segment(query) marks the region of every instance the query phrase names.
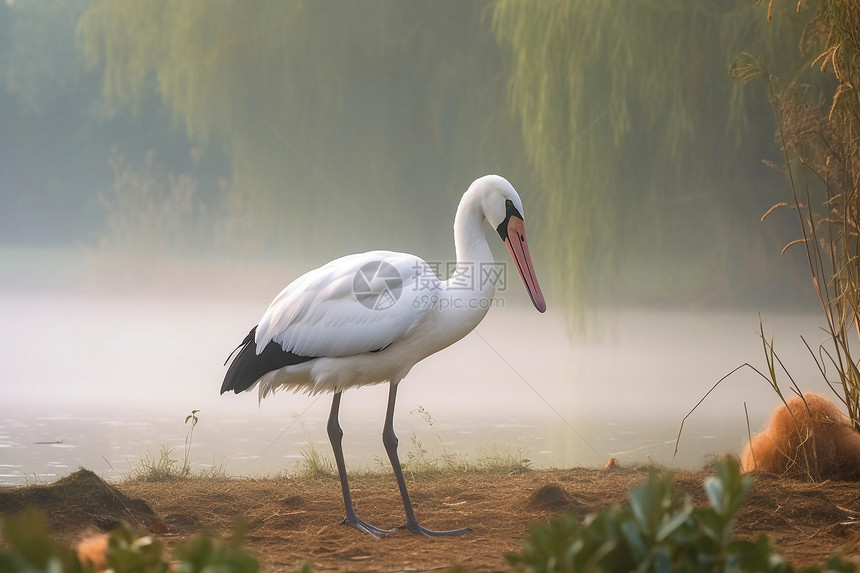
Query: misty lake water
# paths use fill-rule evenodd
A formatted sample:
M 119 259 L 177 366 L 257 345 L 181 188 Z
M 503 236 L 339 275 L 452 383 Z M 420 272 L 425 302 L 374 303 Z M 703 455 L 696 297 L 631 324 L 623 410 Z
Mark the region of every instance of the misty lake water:
M 218 396 L 226 357 L 257 320 L 276 291 L 297 275 L 273 272 L 251 288 L 213 288 L 204 295 L 185 289 L 175 293 L 74 286 L 70 289 L 6 253 L 0 297 L 0 382 L 4 387 L 0 412 L 0 485 L 54 480 L 84 466 L 109 479 L 130 474 L 146 456 L 157 456 L 162 447 L 173 449 L 173 458 L 182 459 L 188 426 L 183 422 L 192 409 L 200 409 L 190 452 L 192 469 L 220 466 L 229 475 L 271 474 L 295 469 L 309 446 L 331 458 L 325 427 L 331 398 L 281 393 L 258 404 L 256 393 Z M 400 386 L 395 424 L 403 461 L 421 445 L 433 457 L 449 452 L 475 459 L 493 452 L 519 452 L 537 467 L 601 466 L 612 456 L 623 465 L 652 462 L 674 467 L 699 467 L 721 452 L 738 452 L 747 438 L 745 402 L 753 431 L 761 427 L 779 400 L 751 369 L 743 369 L 724 381 L 686 422 L 677 455 L 672 454 L 682 418 L 716 381 L 741 363 L 764 366 L 757 310 L 690 312 L 679 309 L 618 309 L 602 313 L 598 331 L 586 339 L 568 336 L 562 314 L 551 305 L 544 316 L 533 310 L 518 283 L 503 293 L 504 308 L 493 308 L 472 335 L 418 364 Z M 381 437 L 387 388 L 382 386 L 345 392 L 341 412 L 347 463 L 351 468 L 387 468 Z M 775 336 L 777 350 L 802 389 L 828 393 L 799 335 L 816 344 L 824 339 L 817 314 L 762 312 L 766 334 Z M 73 274 L 77 264 L 51 263 Z

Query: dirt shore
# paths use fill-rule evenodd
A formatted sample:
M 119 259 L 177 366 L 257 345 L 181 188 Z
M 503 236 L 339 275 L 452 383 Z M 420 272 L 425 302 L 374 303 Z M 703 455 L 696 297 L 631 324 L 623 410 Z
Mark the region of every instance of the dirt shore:
M 71 544 L 95 531 L 108 529 L 123 519 L 145 529 L 156 523 L 166 524 L 168 532 L 159 535 L 169 544 L 203 530 L 219 536 L 230 536 L 237 518 L 248 525 L 246 547 L 258 557 L 265 571 L 290 571 L 309 560 L 317 570 L 360 571 L 418 571 L 458 566 L 467 571 L 507 570 L 504 552 L 517 550 L 534 522 L 545 522 L 564 510 L 581 516 L 625 499 L 627 490 L 647 477 L 644 469 L 615 468 L 607 469 L 531 470 L 511 475 L 479 473 L 409 480 L 417 517 L 426 528 L 444 529 L 470 526 L 474 531 L 456 538 L 419 538 L 404 531 L 379 541 L 339 524 L 344 511 L 337 477 L 296 477 L 175 480 L 161 483 L 129 482 L 109 486 L 84 469 L 54 485 L 0 488 L 0 515 L 13 513 L 30 504 L 44 511 L 56 536 Z M 824 562 L 829 555 L 860 556 L 860 511 L 860 490 L 857 483 L 829 481 L 817 484 L 759 474 L 735 530 L 738 537 L 753 538 L 764 532 L 795 566 Z M 381 527 L 394 527 L 403 523 L 403 510 L 392 475 L 367 475 L 352 478 L 354 504 L 359 517 Z M 675 472 L 676 481 L 698 506 L 707 503 L 702 484 L 708 472 Z

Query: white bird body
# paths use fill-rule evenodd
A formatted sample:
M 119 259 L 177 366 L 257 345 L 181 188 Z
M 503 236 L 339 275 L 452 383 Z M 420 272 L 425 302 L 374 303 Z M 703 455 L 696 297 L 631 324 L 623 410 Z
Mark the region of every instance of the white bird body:
M 484 233 L 483 222 L 485 218 L 479 193 L 467 193 L 458 209 L 454 225 L 457 266 L 449 280 L 442 281 L 427 262 L 411 254 L 387 251 L 374 251 L 344 256 L 301 276 L 285 288 L 272 302 L 260 321 L 255 337 L 258 355 L 271 340 L 297 355 L 321 357 L 268 373 L 259 380 L 259 399 L 263 398 L 280 388 L 311 393 L 342 391 L 347 388 L 402 380 L 416 363 L 461 339 L 475 328 L 487 314 L 497 281 L 473 276 L 484 265 L 495 263 Z M 394 304 L 384 309 L 368 308 L 355 298 L 354 279 L 362 267 L 384 262 L 395 268 L 401 278 L 402 289 Z
M 407 529 L 423 535 L 458 534 L 467 531 L 435 532 L 422 528 L 414 518 L 396 452 L 397 440 L 392 427 L 397 385 L 418 362 L 463 338 L 480 323 L 488 311 L 500 275 L 484 233 L 484 220 L 490 223 L 506 244 L 535 307 L 542 313 L 547 308 L 535 276 L 525 237 L 521 199 L 508 181 L 494 174 L 477 179 L 461 198 L 454 221 L 456 264 L 450 278 L 441 281 L 430 264 L 413 255 L 388 251 L 375 251 L 345 256 L 307 273 L 290 283 L 272 302 L 257 325 L 244 340 L 225 377 L 221 391 L 243 392 L 259 385 L 260 400 L 281 388 L 309 393 L 334 392 L 334 396 L 328 429 L 338 466 L 347 512 L 345 523 L 374 536 L 389 535 L 393 530 L 381 530 L 358 519 L 352 509 L 340 442 L 342 434 L 337 419 L 341 394 L 345 389 L 387 382 L 391 385 L 383 439 L 397 478 L 407 515 Z

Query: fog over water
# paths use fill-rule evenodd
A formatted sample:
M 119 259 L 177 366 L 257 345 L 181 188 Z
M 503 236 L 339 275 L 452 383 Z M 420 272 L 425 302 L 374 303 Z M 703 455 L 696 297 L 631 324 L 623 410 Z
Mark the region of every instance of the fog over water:
M 38 268 L 79 269 L 88 265 L 86 252 L 33 250 L 12 273 L 20 286 L 0 291 L 0 310 L 5 318 L 0 340 L 5 356 L 0 366 L 0 379 L 6 381 L 0 415 L 0 483 L 55 479 L 82 465 L 114 478 L 128 474 L 166 445 L 181 459 L 188 427 L 183 422 L 192 409 L 200 409 L 190 456 L 195 467 L 222 466 L 229 475 L 271 473 L 295 469 L 308 444 L 330 457 L 325 425 L 331 398 L 282 392 L 259 403 L 255 392 L 218 396 L 226 356 L 259 318 L 273 293 L 264 291 L 272 275 L 283 274 L 285 284 L 299 272 L 292 268 L 259 270 L 236 295 L 214 288 L 203 295 L 173 285 L 173 296 L 154 289 L 107 290 L 91 284 L 62 286 L 62 279 Z M 396 421 L 403 456 L 417 447 L 413 437 L 432 455 L 455 453 L 476 459 L 494 448 L 497 453 L 520 453 L 538 468 L 604 464 L 610 456 L 625 464 L 654 462 L 677 467 L 699 467 L 717 453 L 738 451 L 747 435 L 743 406 L 747 402 L 752 428 L 759 428 L 778 401 L 765 382 L 747 368 L 726 379 L 686 423 L 678 455 L 673 459 L 674 442 L 683 416 L 719 378 L 746 361 L 763 368 L 756 314 L 748 312 L 617 309 L 605 312 L 605 328 L 585 341 L 571 336 L 559 315 L 536 313 L 518 283 L 512 283 L 476 330 L 460 342 L 416 365 L 400 387 Z M 341 414 L 349 465 L 357 467 L 386 467 L 380 438 L 387 388 L 383 386 L 346 391 Z M 818 384 L 800 339 L 777 337 L 777 348 L 795 378 L 807 387 Z M 818 339 L 816 314 L 765 313 L 766 333 L 804 333 L 811 342 Z M 227 277 L 242 270 L 226 261 L 219 270 Z

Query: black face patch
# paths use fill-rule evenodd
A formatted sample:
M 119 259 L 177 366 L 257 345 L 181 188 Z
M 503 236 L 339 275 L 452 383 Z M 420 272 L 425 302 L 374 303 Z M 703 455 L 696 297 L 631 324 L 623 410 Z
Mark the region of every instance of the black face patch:
M 507 228 L 510 218 L 514 216 L 522 220 L 524 220 L 523 216 L 519 212 L 510 199 L 505 202 L 506 208 L 506 216 L 503 221 L 496 229 L 502 240 L 505 241 L 508 237 Z

